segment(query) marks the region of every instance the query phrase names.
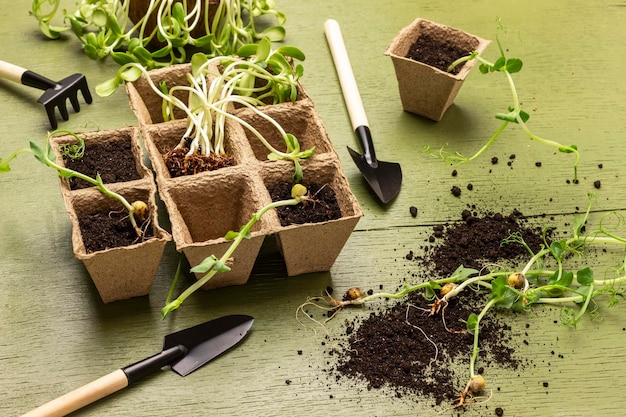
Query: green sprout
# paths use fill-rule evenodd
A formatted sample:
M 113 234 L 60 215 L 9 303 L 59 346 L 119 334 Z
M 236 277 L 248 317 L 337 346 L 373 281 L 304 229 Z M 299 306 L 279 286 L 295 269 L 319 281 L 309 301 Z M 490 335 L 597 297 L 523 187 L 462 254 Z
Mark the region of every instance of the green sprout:
M 187 61 L 187 50 L 192 48 L 212 56 L 232 55 L 241 46 L 266 37 L 273 41 L 281 41 L 285 35 L 285 14 L 274 9 L 274 0 L 222 0 L 217 4 L 212 4 L 207 0 L 200 0 L 192 2 L 174 2 L 170 0 L 151 0 L 136 22 L 131 22 L 129 15 L 132 0 L 82 0 L 78 2 L 74 11 L 63 11 L 63 25 L 53 24 L 61 0 L 33 0 L 30 14 L 38 20 L 41 32 L 50 39 L 59 39 L 63 32 L 71 31 L 80 42 L 86 55 L 95 60 L 103 59 L 109 56 L 121 66 L 131 62 L 138 63 L 149 69 L 159 68 Z M 277 21 L 277 26 L 270 26 L 259 32 L 255 21 L 265 15 L 271 16 Z M 215 9 L 215 17 L 209 22 L 209 8 Z M 147 24 L 152 21 L 157 22 L 153 29 Z M 194 3 L 190 8 L 186 3 Z
M 466 322 L 466 331 L 473 336 L 473 345 L 469 361 L 469 380 L 461 391 L 455 406 L 469 406 L 474 395 L 480 393 L 485 386 L 485 379 L 475 371 L 475 364 L 480 353 L 479 340 L 482 319 L 492 310 L 509 310 L 522 313 L 542 304 L 561 307 L 560 319 L 563 324 L 575 328 L 586 314 L 597 319 L 599 306 L 597 299 L 601 296 L 608 298 L 608 306 L 615 306 L 626 294 L 626 261 L 604 278 L 597 278 L 589 267 L 569 271 L 565 266 L 566 260 L 571 258 L 571 254 L 582 256 L 593 245 L 618 245 L 623 250 L 626 246 L 626 239 L 617 235 L 612 228 L 624 225 L 624 218 L 615 212 L 603 215 L 597 228 L 588 232 L 584 232 L 588 221 L 591 207 L 591 202 L 586 212 L 575 216 L 571 237 L 549 243 L 544 232 L 544 244 L 535 254 L 519 235 L 512 235 L 502 243 L 521 242 L 529 253 L 529 259 L 518 268 L 493 270 L 486 273 L 460 265 L 451 276 L 415 284 L 407 283 L 397 292 L 379 292 L 367 293 L 356 287 L 349 289 L 341 300 L 334 298 L 328 293 L 322 296 L 310 297 L 296 309 L 297 320 L 302 323 L 301 316 L 323 326 L 342 310 L 350 306 L 362 306 L 380 299 L 400 299 L 419 290 L 430 302 L 430 316 L 443 315 L 450 300 L 468 289 L 475 291 L 484 291 L 489 295 L 486 302 L 477 313 L 471 313 Z M 308 307 L 314 307 L 327 311 L 327 318 L 321 323 L 304 310 Z M 618 224 L 611 228 L 606 225 L 611 219 Z M 548 261 L 555 264 L 555 268 L 546 268 Z
M 474 155 L 467 157 L 457 152 L 453 153 L 446 151 L 442 148 L 438 151 L 432 151 L 428 145 L 424 147 L 425 152 L 442 159 L 447 162 L 454 164 L 460 164 L 468 162 L 480 156 L 491 146 L 507 127 L 511 123 L 517 124 L 530 139 L 545 145 L 557 148 L 559 152 L 575 155 L 574 170 L 574 181 L 577 181 L 577 169 L 580 156 L 576 145 L 567 146 L 552 140 L 545 139 L 533 133 L 526 123 L 531 116 L 522 109 L 517 90 L 512 75 L 521 71 L 523 66 L 522 60 L 517 58 L 507 58 L 499 37 L 496 33 L 496 40 L 500 55 L 494 63 L 482 58 L 477 51 L 473 51 L 469 55 L 459 58 L 448 67 L 449 72 L 459 65 L 468 61 L 475 60 L 480 63 L 479 69 L 482 74 L 499 73 L 504 75 L 510 89 L 513 103 L 506 113 L 497 113 L 495 117 L 503 122 L 485 144 Z M 507 28 L 499 22 L 498 31 L 508 32 Z
M 268 150 L 268 160 L 291 160 L 294 164 L 294 180 L 299 183 L 302 179 L 302 170 L 298 160 L 309 158 L 316 148 L 301 150 L 297 138 L 292 134 L 288 133 L 271 117 L 258 109 L 269 98 L 273 104 L 297 99 L 297 81 L 303 73 L 302 65 L 292 66 L 288 61 L 295 59 L 302 60 L 306 57 L 299 49 L 287 46 L 272 50 L 269 38 L 264 38 L 257 44 L 244 45 L 238 52 L 240 56 L 208 58 L 205 54 L 199 53 L 194 55 L 191 60 L 191 72 L 187 74 L 188 85 L 173 86 L 168 92 L 167 86 L 155 84 L 146 68 L 140 64 L 130 62 L 119 69 L 115 78 L 96 86 L 96 92 L 102 96 L 112 95 L 123 82 L 134 82 L 143 76 L 151 88 L 163 101 L 162 110 L 165 121 L 172 120 L 175 108 L 182 110 L 187 118 L 187 128 L 176 148 L 188 148 L 187 158 L 196 153 L 207 155 L 211 153 L 224 154 L 225 125 L 226 119 L 232 119 L 250 131 Z M 282 139 L 287 151 L 278 150 L 253 126 L 228 110 L 234 104 L 248 108 L 273 126 Z M 189 98 L 186 103 L 177 97 L 178 92 L 186 92 Z M 257 85 L 256 80 L 262 80 L 261 85 Z
M 67 155 L 74 158 L 79 157 L 84 150 L 84 139 L 75 133 L 67 130 L 56 130 L 48 133 L 46 144 L 43 148 L 31 139 L 29 148 L 23 148 L 14 152 L 5 159 L 0 158 L 0 172 L 7 172 L 11 171 L 10 163 L 20 155 L 28 153 L 32 154 L 38 161 L 51 168 L 57 171 L 59 176 L 66 179 L 76 178 L 81 179 L 95 186 L 103 195 L 118 200 L 124 207 L 128 213 L 129 219 L 138 237 L 143 236 L 142 228 L 138 225 L 137 220 L 143 221 L 147 218 L 148 208 L 147 204 L 142 201 L 136 201 L 131 203 L 121 195 L 108 189 L 99 174 L 93 178 L 71 169 L 61 166 L 55 162 L 55 156 L 50 145 L 50 141 L 53 137 L 63 135 L 70 135 L 76 140 L 77 144 L 66 146 L 62 151 Z
M 231 270 L 228 264 L 235 251 L 244 239 L 251 239 L 251 231 L 253 226 L 261 219 L 264 214 L 273 209 L 280 207 L 300 204 L 304 204 L 312 199 L 308 194 L 306 187 L 301 184 L 295 184 L 292 188 L 291 199 L 277 201 L 268 204 L 257 211 L 253 214 L 250 220 L 237 231 L 229 231 L 223 238 L 227 240 L 232 240 L 231 244 L 219 260 L 214 254 L 208 257 L 192 268 L 189 272 L 205 274 L 176 298 L 172 300 L 173 295 L 181 270 L 180 263 L 170 289 L 166 300 L 166 304 L 161 311 L 161 315 L 163 319 L 173 311 L 179 308 L 188 297 L 204 285 L 219 272 L 225 273 Z

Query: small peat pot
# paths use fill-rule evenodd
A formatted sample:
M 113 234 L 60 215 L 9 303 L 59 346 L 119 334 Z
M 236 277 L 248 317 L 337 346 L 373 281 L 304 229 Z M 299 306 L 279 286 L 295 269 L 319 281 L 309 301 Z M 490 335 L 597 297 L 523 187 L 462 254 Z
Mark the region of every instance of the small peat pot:
M 109 189 L 122 195 L 129 201 L 141 200 L 149 206 L 148 216 L 142 227 L 144 234 L 139 238 L 128 220 L 128 215 L 119 201 L 106 196 L 94 188 L 75 191 L 66 195 L 65 204 L 72 223 L 72 240 L 74 256 L 83 262 L 97 289 L 103 302 L 107 303 L 148 294 L 157 271 L 165 245 L 172 238 L 167 232 L 158 226 L 158 218 L 155 200 L 156 187 L 150 184 L 143 185 L 113 184 Z
M 139 130 L 135 127 L 123 127 L 113 130 L 79 132 L 75 134 L 84 141 L 84 148 L 76 156 L 77 148 L 81 143 L 72 135 L 65 135 L 52 137 L 50 143 L 58 164 L 93 178 L 99 174 L 105 184 L 117 183 L 133 181 L 152 181 L 152 173 L 143 162 L 143 155 L 139 137 Z M 81 179 L 73 178 L 68 181 L 62 179 L 60 185 L 62 193 L 95 186 Z
M 401 100 L 404 110 L 438 122 L 453 102 L 464 81 L 477 61 L 472 60 L 458 66 L 456 70 L 451 72 L 447 71 L 448 66 L 458 59 L 474 51 L 482 54 L 490 42 L 466 32 L 423 19 L 417 18 L 400 32 L 393 40 L 385 52 L 391 59 L 394 66 Z
M 363 213 L 351 190 L 338 162 L 334 160 L 327 161 L 309 161 L 303 165 L 304 177 L 303 185 L 307 187 L 311 201 L 295 206 L 282 207 L 276 210 L 278 219 L 280 225 L 276 234 L 277 245 L 284 259 L 288 275 L 293 276 L 309 273 L 329 271 L 337 258 Z M 289 194 L 293 184 L 291 178 L 292 173 L 288 166 L 283 164 L 267 165 L 263 172 L 263 181 L 273 201 L 289 198 Z
M 181 141 L 187 128 L 187 121 L 182 119 L 160 124 L 142 127 L 142 133 L 146 150 L 156 177 L 157 184 L 161 187 L 167 188 L 180 181 L 187 181 L 184 177 L 198 177 L 223 168 L 208 169 L 206 170 L 196 169 L 194 174 L 194 169 L 185 169 L 189 174 L 181 175 L 176 175 L 178 171 L 173 169 L 167 157 L 168 152 L 172 151 Z M 224 128 L 225 134 L 224 145 L 225 155 L 229 160 L 228 168 L 245 164 L 247 160 L 254 159 L 242 128 L 237 122 L 227 119 Z M 185 162 L 193 163 L 191 159 Z
M 179 177 L 179 181 L 170 183 L 171 187 L 160 187 L 160 194 L 169 214 L 173 237 L 178 251 L 183 252 L 192 267 L 196 266 L 209 256 L 213 255 L 220 259 L 232 244 L 224 236 L 230 231 L 238 231 L 240 227 L 248 222 L 256 211 L 266 203 L 263 197 L 263 186 L 259 179 L 239 167 L 231 167 L 198 176 Z M 263 216 L 252 228 L 250 238 L 242 241 L 228 264 L 230 271 L 218 273 L 201 288 L 207 289 L 246 284 L 264 239 L 271 231 L 267 217 Z M 205 274 L 196 274 L 197 279 Z

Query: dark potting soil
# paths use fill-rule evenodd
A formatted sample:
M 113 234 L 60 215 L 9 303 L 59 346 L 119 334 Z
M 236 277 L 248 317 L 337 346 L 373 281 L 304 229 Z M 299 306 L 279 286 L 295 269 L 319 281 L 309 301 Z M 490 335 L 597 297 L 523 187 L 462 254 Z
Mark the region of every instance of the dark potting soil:
M 131 224 L 125 211 L 117 212 L 113 211 L 108 213 L 99 213 L 88 215 L 79 216 L 78 221 L 86 251 L 89 253 L 119 247 L 127 246 L 135 243 L 139 243 L 140 239 Z M 144 227 L 145 231 L 143 237 L 144 240 L 153 236 L 153 232 L 151 227 Z
M 409 49 L 406 57 L 413 60 L 418 61 L 436 68 L 442 71 L 447 72 L 450 65 L 456 60 L 471 53 L 471 50 L 466 50 L 455 45 L 440 42 L 433 38 L 427 35 L 421 35 Z M 457 74 L 463 67 L 464 63 L 455 67 L 450 73 Z
M 99 174 L 105 184 L 110 183 L 122 182 L 136 180 L 141 178 L 137 168 L 137 164 L 131 146 L 130 140 L 122 140 L 124 141 L 107 142 L 89 141 L 85 142 L 85 146 L 84 155 L 80 158 L 73 159 L 68 157 L 64 157 L 64 165 L 68 168 L 94 178 Z M 81 179 L 73 178 L 70 181 L 70 187 L 72 190 L 92 187 L 93 185 Z
M 329 184 L 321 184 L 312 183 L 303 185 L 307 186 L 308 194 L 315 200 L 292 206 L 285 206 L 277 208 L 277 214 L 282 226 L 286 226 L 292 224 L 318 223 L 341 218 L 341 213 L 335 192 Z M 272 201 L 286 200 L 291 198 L 291 191 L 293 184 L 289 182 L 283 182 L 274 184 L 268 188 Z
M 169 172 L 172 177 L 176 177 L 188 175 L 193 175 L 202 172 L 215 170 L 234 165 L 234 160 L 230 157 L 226 155 L 213 153 L 206 155 L 195 154 L 187 158 L 188 148 L 181 148 L 179 149 L 173 149 L 164 155 L 164 160 Z
M 450 300 L 442 315 L 429 315 L 429 301 L 417 292 L 383 310 L 372 313 L 367 318 L 348 321 L 339 348 L 329 352 L 336 358 L 336 364 L 330 371 L 337 379 L 348 378 L 367 381 L 368 389 L 384 387 L 392 389 L 398 397 L 410 394 L 432 398 L 437 405 L 451 406 L 465 386 L 469 377 L 467 367 L 457 365 L 468 363 L 474 339 L 465 331 L 465 322 L 471 313 L 477 314 L 486 301 L 487 294 L 468 291 Z M 420 276 L 423 280 L 449 276 L 461 265 L 479 269 L 495 262 L 512 261 L 528 253 L 521 244 L 513 243 L 502 245 L 502 240 L 514 233 L 520 233 L 528 245 L 536 251 L 542 243 L 541 229 L 529 226 L 526 218 L 518 211 L 506 215 L 495 213 L 480 215 L 472 210 L 464 210 L 461 221 L 434 227 L 423 257 L 415 257 L 411 251 L 405 259 L 417 261 L 418 270 L 411 279 L 412 284 L 418 282 Z M 526 363 L 516 356 L 512 341 L 514 334 L 505 321 L 489 314 L 482 320 L 479 363 L 491 363 L 505 368 L 516 369 Z M 515 313 L 501 312 L 499 316 Z

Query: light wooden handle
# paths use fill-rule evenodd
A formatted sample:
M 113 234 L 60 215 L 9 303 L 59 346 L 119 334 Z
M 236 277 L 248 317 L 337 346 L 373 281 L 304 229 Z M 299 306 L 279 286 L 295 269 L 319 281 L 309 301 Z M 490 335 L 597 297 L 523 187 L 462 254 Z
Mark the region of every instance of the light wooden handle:
M 0 60 L 0 77 L 14 82 L 20 84 L 21 84 L 21 80 L 22 76 L 27 70 L 19 66 Z
M 333 19 L 328 19 L 324 25 L 325 33 L 339 79 L 343 95 L 353 128 L 354 130 L 361 126 L 369 126 L 368 120 L 364 109 L 358 88 L 344 43 L 340 27 L 337 21 Z
M 113 372 L 59 397 L 23 415 L 22 417 L 61 417 L 81 408 L 122 389 L 128 386 L 128 379 L 123 370 L 119 369 Z

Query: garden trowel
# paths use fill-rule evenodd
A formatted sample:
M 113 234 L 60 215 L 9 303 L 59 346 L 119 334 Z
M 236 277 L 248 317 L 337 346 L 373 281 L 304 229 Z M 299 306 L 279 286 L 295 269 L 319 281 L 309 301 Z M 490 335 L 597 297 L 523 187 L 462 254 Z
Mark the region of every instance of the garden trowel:
M 349 147 L 348 150 L 355 163 L 374 192 L 383 203 L 389 203 L 399 192 L 402 180 L 402 172 L 399 163 L 385 162 L 377 160 L 367 118 L 345 46 L 339 25 L 336 20 L 330 19 L 325 22 L 324 28 L 326 36 L 338 76 L 345 101 L 353 128 L 363 151 L 362 155 Z
M 45 404 L 27 413 L 23 417 L 43 417 L 64 416 L 87 405 L 129 386 L 142 378 L 159 370 L 164 367 L 169 365 L 173 371 L 182 376 L 187 375 L 226 351 L 243 339 L 253 324 L 253 318 L 246 315 L 229 315 L 188 328 L 165 336 L 163 348 L 161 352 L 133 364 L 117 370 Z

